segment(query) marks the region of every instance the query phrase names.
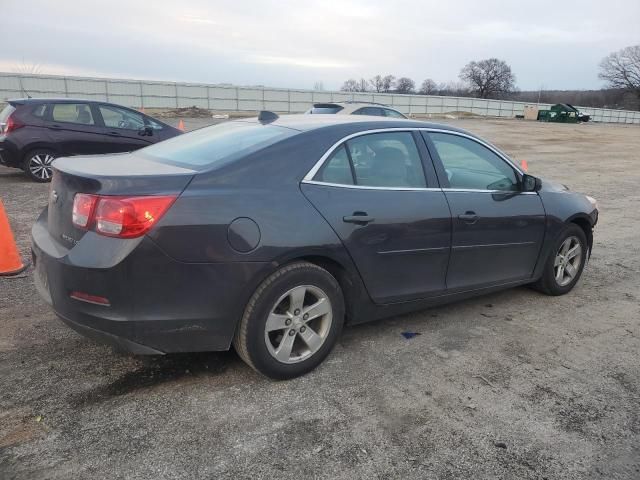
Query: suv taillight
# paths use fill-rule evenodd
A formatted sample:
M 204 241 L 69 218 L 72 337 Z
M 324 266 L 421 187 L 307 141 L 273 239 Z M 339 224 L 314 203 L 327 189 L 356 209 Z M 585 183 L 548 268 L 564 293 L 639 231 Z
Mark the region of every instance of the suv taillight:
M 13 114 L 8 117 L 5 128 L 3 133 L 7 134 L 25 126 L 25 124 L 14 118 Z
M 138 196 L 134 197 L 118 196 L 103 196 L 77 193 L 74 198 L 72 217 L 73 224 L 79 228 L 90 230 L 102 235 L 120 238 L 133 238 L 143 235 L 151 229 L 170 207 L 178 196 L 173 195 L 163 196 Z

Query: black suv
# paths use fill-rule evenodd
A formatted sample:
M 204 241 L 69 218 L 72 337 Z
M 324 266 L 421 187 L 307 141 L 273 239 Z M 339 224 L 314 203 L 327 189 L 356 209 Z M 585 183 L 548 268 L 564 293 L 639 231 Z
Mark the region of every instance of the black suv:
M 0 164 L 10 167 L 21 168 L 36 182 L 47 182 L 51 180 L 52 169 L 51 164 L 54 159 L 61 156 L 129 152 L 180 134 L 179 130 L 132 109 L 108 103 L 78 99 L 19 99 L 10 101 L 0 114 Z

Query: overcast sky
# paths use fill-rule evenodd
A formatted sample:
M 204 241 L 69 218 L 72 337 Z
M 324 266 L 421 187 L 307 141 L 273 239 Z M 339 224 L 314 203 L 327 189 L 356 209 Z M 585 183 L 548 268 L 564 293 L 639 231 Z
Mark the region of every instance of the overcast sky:
M 411 77 L 418 85 L 427 77 L 439 82 L 457 81 L 459 71 L 468 61 L 494 57 L 506 60 L 511 66 L 520 89 L 600 88 L 603 84 L 597 77 L 599 60 L 610 52 L 640 42 L 640 0 L 516 0 L 402 1 L 319 0 L 152 0 L 0 0 L 0 71 L 28 70 L 38 64 L 38 73 L 50 73 L 284 87 L 312 88 L 315 82 L 323 82 L 325 89 L 338 89 L 346 78 L 369 78 L 377 73 Z

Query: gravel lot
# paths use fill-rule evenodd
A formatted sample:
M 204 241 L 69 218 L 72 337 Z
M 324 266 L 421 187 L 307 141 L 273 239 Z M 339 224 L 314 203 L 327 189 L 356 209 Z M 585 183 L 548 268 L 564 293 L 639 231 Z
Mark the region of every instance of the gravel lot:
M 561 181 L 598 199 L 601 212 L 592 259 L 577 288 L 565 297 L 550 298 L 523 287 L 435 309 L 345 329 L 343 337 L 326 363 L 310 375 L 288 382 L 270 382 L 244 365 L 234 352 L 132 358 L 81 337 L 60 323 L 34 292 L 31 270 L 22 278 L 0 280 L 0 479 L 140 478 L 421 478 L 597 479 L 640 478 L 640 157 L 640 126 L 546 124 L 511 120 L 446 120 L 488 138 L 517 159 L 527 159 L 531 173 Z M 25 259 L 29 253 L 29 228 L 46 201 L 48 186 L 30 183 L 20 172 L 0 167 L 0 192 Z M 399 334 L 408 330 L 422 333 L 408 341 Z M 186 125 L 193 128 L 203 122 L 192 120 Z

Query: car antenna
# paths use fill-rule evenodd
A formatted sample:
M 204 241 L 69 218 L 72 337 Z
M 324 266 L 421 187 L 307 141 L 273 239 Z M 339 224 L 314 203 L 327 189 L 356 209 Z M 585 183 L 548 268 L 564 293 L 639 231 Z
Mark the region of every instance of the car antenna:
M 278 119 L 279 117 L 276 113 L 269 111 L 264 110 L 259 112 L 258 119 L 259 123 L 265 124 L 270 123 Z
M 29 93 L 24 87 L 23 84 L 22 79 L 19 75 L 18 80 L 19 78 L 19 83 L 21 91 L 25 91 L 24 92 L 27 96 L 28 99 L 31 99 L 32 97 Z

